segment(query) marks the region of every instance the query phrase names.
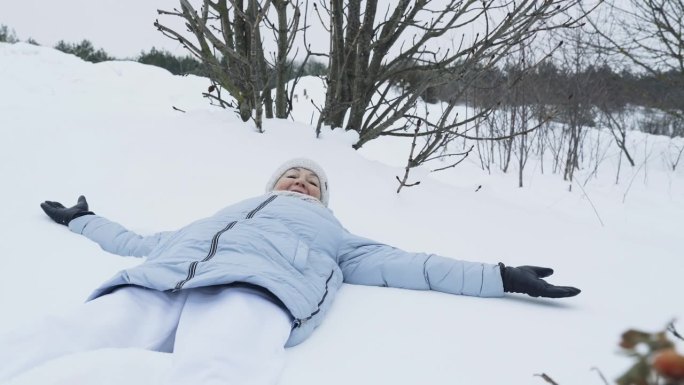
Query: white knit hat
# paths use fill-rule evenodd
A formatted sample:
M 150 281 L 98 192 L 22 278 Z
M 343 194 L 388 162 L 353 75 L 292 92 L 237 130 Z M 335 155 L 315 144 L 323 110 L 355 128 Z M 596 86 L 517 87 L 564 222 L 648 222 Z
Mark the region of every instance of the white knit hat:
M 319 164 L 312 160 L 307 158 L 296 158 L 287 161 L 280 166 L 273 174 L 266 185 L 266 192 L 271 192 L 282 175 L 289 170 L 293 168 L 302 168 L 307 169 L 316 174 L 320 182 L 320 192 L 321 196 L 320 201 L 327 207 L 329 199 L 328 180 L 323 168 Z

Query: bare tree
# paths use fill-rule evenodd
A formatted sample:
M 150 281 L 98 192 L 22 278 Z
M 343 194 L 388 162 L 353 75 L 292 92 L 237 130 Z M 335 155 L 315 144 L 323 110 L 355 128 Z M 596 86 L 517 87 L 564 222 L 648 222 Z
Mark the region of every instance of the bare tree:
M 276 99 L 275 114 L 277 118 L 287 118 L 291 109 L 291 101 L 288 97 L 286 84 L 287 80 L 287 71 L 293 64 L 287 60 L 293 46 L 299 27 L 301 14 L 300 7 L 290 0 L 272 0 L 277 14 L 277 25 L 271 23 L 268 17 L 265 19 L 274 35 L 277 45 L 277 53 L 273 60 L 273 65 L 275 72 L 275 89 Z M 291 20 L 288 20 L 288 9 L 292 7 L 292 15 Z M 303 69 L 308 59 L 307 56 L 299 69 Z
M 584 29 L 580 28 L 569 31 L 563 31 L 558 38 L 566 42 L 562 48 L 558 59 L 560 67 L 566 79 L 562 92 L 566 96 L 564 102 L 558 105 L 560 119 L 563 126 L 562 134 L 566 137 L 565 141 L 566 147 L 563 165 L 563 174 L 564 180 L 573 181 L 574 173 L 581 165 L 582 152 L 585 147 L 583 142 L 587 135 L 587 129 L 596 125 L 597 102 L 605 100 L 606 87 L 596 68 L 601 66 L 604 59 L 599 52 L 594 51 L 589 36 Z
M 615 140 L 617 145 L 625 156 L 632 167 L 634 167 L 635 163 L 626 145 L 626 138 L 628 131 L 634 129 L 634 128 L 630 126 L 629 120 L 627 116 L 629 112 L 624 109 L 619 110 L 615 112 L 611 112 L 607 107 L 604 106 L 600 108 L 602 117 L 602 124 L 608 127 Z
M 534 100 L 529 86 L 526 81 L 522 81 L 516 89 L 516 103 L 514 108 L 518 110 L 519 120 L 518 129 L 513 131 L 513 133 L 518 132 L 524 133 L 514 137 L 517 149 L 515 153 L 518 160 L 518 187 L 523 187 L 523 181 L 524 169 L 529 158 L 530 145 L 528 135 L 528 126 L 531 119 L 533 104 L 539 104 L 539 100 Z M 533 62 L 529 57 L 533 55 L 530 51 L 530 47 L 524 41 L 520 43 L 520 48 L 519 52 L 521 65 L 521 70 L 525 71 L 529 70 L 530 63 Z M 535 130 L 534 134 L 539 132 Z
M 299 22 L 301 13 L 299 3 L 285 0 L 203 0 L 199 13 L 188 0 L 180 0 L 180 10 L 168 11 L 158 10 L 159 14 L 181 17 L 192 36 L 186 36 L 164 25 L 157 20 L 154 24 L 160 31 L 169 37 L 178 41 L 203 63 L 217 90 L 224 89 L 235 99 L 241 118 L 246 121 L 253 117 L 257 127 L 261 132 L 264 112 L 267 118 L 273 117 L 273 102 L 271 89 L 275 88 L 276 117 L 287 118 L 289 102 L 286 86 L 286 70 L 293 63 L 287 60 L 296 35 L 300 30 Z M 262 29 L 272 31 L 277 47 L 277 52 L 273 54 L 269 62 L 264 52 Z M 210 93 L 206 96 L 218 99 L 223 106 L 231 104 Z M 276 23 L 270 20 L 272 4 L 277 18 Z M 288 20 L 288 10 L 292 11 L 292 17 Z
M 658 77 L 669 74 L 668 79 L 677 83 L 679 87 L 684 87 L 684 16 L 684 2 L 679 0 L 608 0 L 602 10 L 589 20 L 594 30 L 601 38 L 601 42 L 597 47 L 622 58 L 626 58 L 633 65 L 651 75 Z M 680 109 L 670 109 L 668 112 L 684 120 L 684 112 Z
M 509 171 L 513 158 L 517 158 L 518 183 L 519 187 L 523 187 L 523 175 L 534 139 L 529 137 L 529 133 L 536 135 L 539 131 L 530 129 L 530 127 L 538 127 L 536 123 L 548 121 L 550 115 L 547 110 L 539 107 L 542 103 L 532 89 L 533 85 L 527 76 L 536 63 L 529 41 L 519 42 L 519 49 L 514 53 L 508 56 L 503 70 L 507 84 L 500 86 L 497 90 L 500 95 L 501 102 L 495 113 L 490 114 L 487 118 L 487 126 L 483 133 L 482 130 L 475 131 L 477 135 L 491 138 L 507 137 L 503 140 L 496 141 L 500 160 L 500 168 L 505 173 Z M 490 141 L 493 148 L 494 141 Z
M 380 8 L 378 0 L 332 0 L 328 3 L 320 1 L 316 9 L 322 21 L 327 16 L 330 38 L 329 67 L 326 98 L 316 129 L 318 134 L 323 125 L 356 131 L 360 139 L 352 146 L 357 149 L 369 141 L 382 136 L 397 136 L 420 142 L 421 146 L 412 145 L 407 170 L 430 160 L 454 158 L 453 162 L 437 169 L 447 168 L 459 163 L 468 152 L 465 147 L 457 151 L 447 147 L 457 138 L 473 140 L 503 139 L 472 134 L 501 101 L 477 109 L 477 114 L 465 117 L 458 109 L 460 101 L 478 79 L 496 66 L 504 58 L 540 32 L 579 27 L 584 14 L 580 12 L 577 17 L 567 17 L 568 10 L 576 8 L 580 0 L 541 1 L 485 0 L 448 0 L 438 3 L 427 0 L 399 0 Z M 446 102 L 440 114 L 425 115 L 415 113 L 417 103 L 432 89 L 449 86 L 453 92 L 441 96 Z M 462 29 L 472 25 L 481 26 L 481 32 L 467 38 Z M 419 121 L 423 122 L 417 132 L 410 128 Z M 503 137 L 511 138 L 510 132 Z
M 680 0 L 625 0 L 621 1 L 609 0 L 604 8 L 589 20 L 595 32 L 601 39 L 596 48 L 628 61 L 631 65 L 652 76 L 674 84 L 678 88 L 684 88 L 684 2 Z M 642 130 L 648 132 L 655 126 L 671 126 L 663 132 L 655 132 L 675 136 L 676 128 L 684 126 L 684 107 L 679 103 L 673 108 L 664 108 L 670 119 L 658 118 L 653 122 L 646 122 Z M 624 145 L 624 130 L 613 128 L 621 125 L 619 119 L 607 119 L 616 141 L 634 167 L 634 163 Z M 679 151 L 675 157 L 670 157 L 669 161 L 674 172 L 683 151 Z M 622 137 L 615 136 L 617 131 Z M 646 118 L 650 115 L 647 111 Z
M 354 148 L 382 135 L 395 135 L 413 137 L 413 133 L 394 124 L 406 115 L 430 87 L 452 83 L 457 85 L 451 98 L 455 101 L 482 72 L 494 66 L 520 43 L 541 31 L 578 26 L 582 17 L 568 18 L 563 13 L 578 4 L 578 0 L 542 1 L 509 1 L 505 0 L 469 1 L 447 1 L 440 6 L 431 4 L 428 0 L 400 0 L 388 6 L 382 18 L 378 18 L 378 1 L 332 0 L 329 7 L 323 2 L 320 7 L 329 16 L 331 37 L 328 84 L 325 104 L 318 125 L 318 131 L 322 124 L 357 131 L 360 137 Z M 432 132 L 435 127 L 445 131 L 453 131 L 463 124 L 453 119 L 454 106 L 448 106 L 441 116 L 435 116 L 422 128 Z M 420 82 L 395 92 L 395 80 L 411 72 L 421 74 Z M 462 28 L 474 23 L 483 24 L 483 31 L 469 39 L 462 35 Z M 456 34 L 462 37 L 449 48 L 440 47 L 439 41 Z M 483 109 L 485 115 L 491 109 Z
M 680 147 L 672 141 L 671 141 L 668 147 L 667 154 L 667 160 L 668 164 L 672 169 L 672 171 L 675 171 L 684 153 L 684 144 Z

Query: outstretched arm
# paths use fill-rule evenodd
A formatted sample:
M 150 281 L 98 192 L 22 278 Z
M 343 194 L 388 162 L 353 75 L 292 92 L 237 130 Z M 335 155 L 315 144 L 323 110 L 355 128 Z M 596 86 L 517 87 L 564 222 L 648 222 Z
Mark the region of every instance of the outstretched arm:
M 504 293 L 501 273 L 499 265 L 461 261 L 433 254 L 407 252 L 372 240 L 346 233 L 346 237 L 338 253 L 338 263 L 343 273 L 345 282 L 355 284 L 392 287 L 422 290 L 432 290 L 455 294 L 486 297 L 501 297 Z
M 567 286 L 555 286 L 542 279 L 551 275 L 554 271 L 549 268 L 533 266 L 507 267 L 503 263 L 491 264 L 461 261 L 432 254 L 407 252 L 372 240 L 346 233 L 345 241 L 338 252 L 338 261 L 346 283 L 425 290 L 434 290 L 448 293 L 487 297 L 503 296 L 504 292 L 527 294 L 534 297 L 543 297 L 558 298 L 575 296 L 581 292 L 578 288 Z
M 83 235 L 99 244 L 104 250 L 117 255 L 141 257 L 145 256 L 172 232 L 163 232 L 144 237 L 126 229 L 119 224 L 102 217 L 96 215 L 88 209 L 88 203 L 82 195 L 76 205 L 69 208 L 64 207 L 61 203 L 48 201 L 41 204 L 41 208 L 56 222 L 68 226 L 71 231 Z

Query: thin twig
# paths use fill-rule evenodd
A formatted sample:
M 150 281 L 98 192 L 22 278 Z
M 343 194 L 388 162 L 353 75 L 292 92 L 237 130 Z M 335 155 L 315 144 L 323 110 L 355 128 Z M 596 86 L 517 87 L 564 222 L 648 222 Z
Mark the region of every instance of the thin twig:
M 410 172 L 410 170 L 413 166 L 414 159 L 413 156 L 416 145 L 416 142 L 421 124 L 420 119 L 416 125 L 414 137 L 412 143 L 411 149 L 405 170 L 403 180 L 396 176 L 396 178 L 399 182 L 399 186 L 397 190 L 398 194 L 404 186 L 409 187 L 414 186 L 420 184 L 420 181 L 410 184 L 406 183 Z
M 640 165 L 633 175 L 627 188 L 623 196 L 623 201 L 621 202 L 625 203 L 627 195 L 630 190 L 633 183 L 640 170 L 643 168 L 647 161 L 650 154 L 646 158 L 643 163 L 640 164 Z
M 589 197 L 586 192 L 582 186 L 582 184 L 577 182 L 574 178 L 572 182 L 578 186 L 579 186 L 585 196 L 589 202 L 598 219 L 601 224 L 602 227 L 605 227 L 604 223 L 601 218 L 595 206 L 592 201 Z
M 540 373 L 542 374 L 536 374 L 533 376 L 538 376 L 545 380 L 548 383 L 554 385 L 560 385 L 545 373 Z
M 462 156 L 462 158 L 456 162 L 451 164 L 452 165 L 442 167 L 435 169 L 429 171 L 432 172 L 442 171 L 446 169 L 455 167 L 465 160 L 474 148 L 474 145 L 471 145 L 471 146 L 467 151 L 463 153 L 455 154 L 443 155 L 446 156 Z
M 596 367 L 593 367 L 590 369 L 596 371 L 602 380 L 605 385 L 609 385 L 609 384 L 606 378 L 603 374 L 600 369 Z
M 679 334 L 675 328 L 674 323 L 674 321 L 672 321 L 668 324 L 667 329 L 667 331 L 671 332 L 673 335 L 679 339 L 684 341 L 684 337 L 680 334 Z

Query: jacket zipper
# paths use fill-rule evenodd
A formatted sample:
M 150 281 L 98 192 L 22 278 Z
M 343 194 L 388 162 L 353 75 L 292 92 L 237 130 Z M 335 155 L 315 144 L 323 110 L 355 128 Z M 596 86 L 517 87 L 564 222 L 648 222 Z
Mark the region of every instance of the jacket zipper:
M 195 276 L 197 265 L 202 262 L 206 262 L 213 258 L 216 253 L 219 239 L 222 234 L 231 229 L 237 224 L 237 221 L 233 221 L 214 235 L 211 244 L 209 251 L 206 257 L 199 261 L 195 261 L 190 264 L 186 278 L 178 282 L 173 290 L 174 291 L 181 290 L 184 285 Z M 248 214 L 245 219 L 252 219 L 258 212 L 275 199 L 278 195 L 272 195 L 249 213 Z
M 322 297 L 317 306 L 317 309 L 308 316 L 302 319 L 295 319 L 293 322 L 292 329 L 298 328 L 305 322 L 311 319 L 321 311 L 320 307 L 324 302 L 328 294 L 328 285 L 330 281 L 334 274 L 334 271 L 331 272 L 325 283 L 325 291 Z

